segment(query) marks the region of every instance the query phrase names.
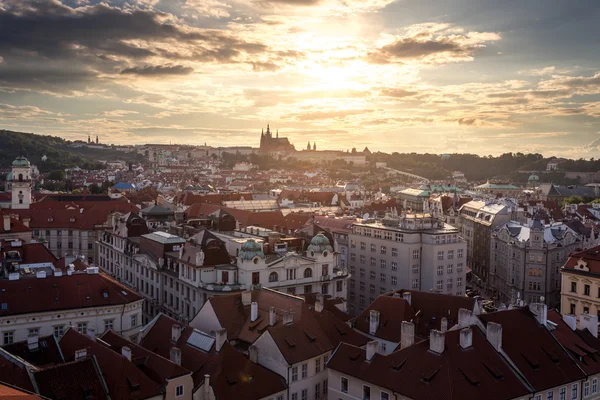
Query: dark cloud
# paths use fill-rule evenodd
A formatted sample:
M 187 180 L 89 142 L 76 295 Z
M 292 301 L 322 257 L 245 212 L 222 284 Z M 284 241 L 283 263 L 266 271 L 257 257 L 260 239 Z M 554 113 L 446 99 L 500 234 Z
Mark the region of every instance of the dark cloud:
M 124 69 L 119 73 L 123 74 L 127 74 L 145 76 L 170 75 L 187 75 L 193 73 L 194 69 L 190 67 L 186 67 L 182 65 L 154 65 L 156 66 L 133 67 Z
M 380 90 L 380 94 L 383 96 L 399 98 L 409 97 L 414 96 L 418 94 L 419 93 L 414 91 L 410 91 L 400 88 L 385 88 Z
M 473 118 L 461 118 L 457 121 L 460 126 L 472 126 L 476 125 L 477 121 L 477 119 Z

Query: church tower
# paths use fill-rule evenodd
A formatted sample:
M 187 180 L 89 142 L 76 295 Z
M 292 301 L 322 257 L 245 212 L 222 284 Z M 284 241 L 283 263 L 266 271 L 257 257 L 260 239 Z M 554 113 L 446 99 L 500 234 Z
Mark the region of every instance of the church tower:
M 313 151 L 316 151 L 317 150 L 316 143 L 315 141 L 313 144 Z
M 97 134 L 96 139 L 96 144 L 99 144 L 99 138 Z
M 12 171 L 10 177 L 8 179 L 11 187 L 12 197 L 11 207 L 14 209 L 29 209 L 32 197 L 31 193 L 32 191 L 31 166 L 28 160 L 24 156 L 20 156 L 12 162 Z

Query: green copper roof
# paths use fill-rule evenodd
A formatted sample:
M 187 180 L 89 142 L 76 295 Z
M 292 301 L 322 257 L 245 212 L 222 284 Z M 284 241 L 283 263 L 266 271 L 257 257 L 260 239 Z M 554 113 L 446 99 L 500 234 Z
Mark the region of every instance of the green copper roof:
M 12 165 L 15 167 L 30 167 L 30 163 L 25 157 L 21 156 L 20 156 L 13 161 Z

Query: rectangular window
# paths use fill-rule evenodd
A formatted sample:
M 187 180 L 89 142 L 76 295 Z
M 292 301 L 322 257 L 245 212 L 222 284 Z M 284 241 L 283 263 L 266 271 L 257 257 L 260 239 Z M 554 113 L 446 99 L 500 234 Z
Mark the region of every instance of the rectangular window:
M 366 257 L 364 255 L 360 255 L 360 263 L 364 264 L 365 262 Z
M 397 257 L 398 255 L 398 249 L 396 248 L 392 248 L 392 257 Z
M 380 400 L 389 400 L 390 396 L 389 398 L 389 393 L 381 391 Z
M 447 287 L 449 293 L 452 288 L 453 284 L 453 280 L 450 278 L 448 279 L 447 280 Z
M 370 260 L 370 265 L 372 266 L 376 266 L 376 259 L 375 257 L 371 257 Z
M 351 253 L 350 256 L 351 261 L 355 261 L 356 259 L 356 255 L 355 253 Z
M 376 273 L 374 271 L 370 271 L 370 279 L 375 279 L 376 277 Z
M 87 334 L 87 323 L 83 322 L 84 323 L 78 323 L 77 326 L 77 331 L 82 334 Z
M 28 336 L 35 336 L 39 335 L 39 328 L 35 327 L 37 328 L 32 328 L 28 329 Z
M 54 335 L 55 337 L 60 339 L 63 335 L 64 333 L 64 329 L 63 325 L 59 325 L 54 327 Z
M 380 282 L 385 283 L 386 281 L 386 274 L 381 273 L 380 276 Z
M 585 284 L 584 287 L 584 295 L 589 296 L 590 296 L 590 286 L 589 284 Z
M 437 259 L 440 260 L 444 260 L 444 252 L 442 251 L 438 251 L 437 254 Z
M 453 272 L 453 264 L 449 264 L 448 266 L 447 264 L 447 272 L 448 274 L 452 274 Z
M 308 400 L 308 389 L 303 389 L 301 392 L 301 400 Z
M 419 250 L 413 250 L 412 253 L 412 258 L 415 259 L 419 259 Z
M 549 391 L 548 393 L 547 391 L 547 400 L 553 400 L 553 391 Z
M 176 397 L 180 397 L 184 395 L 184 386 L 182 385 L 180 385 L 176 387 Z
M 292 368 L 292 382 L 294 382 L 298 380 L 298 368 L 299 367 L 295 366 L 293 367 Z
M 317 383 L 315 386 L 315 399 L 320 399 L 321 397 L 321 383 Z
M 457 258 L 463 258 L 463 249 L 458 249 L 457 252 Z
M 359 287 L 361 291 L 364 291 L 365 289 L 365 282 L 360 281 L 362 282 L 359 283 Z
M 8 345 L 13 344 L 14 340 L 14 332 L 10 331 L 12 332 L 4 332 L 3 337 L 3 343 L 4 345 Z
M 327 396 L 328 388 L 328 379 L 325 379 L 323 382 L 323 395 L 326 399 Z
M 391 278 L 391 282 L 393 286 L 397 286 L 397 278 L 396 276 L 392 276 Z
M 577 291 L 577 283 L 575 282 L 571 282 L 571 290 L 569 290 L 573 293 L 576 293 Z
M 365 303 L 365 296 L 361 294 L 359 297 L 359 302 L 361 305 Z
M 320 365 L 321 361 L 320 358 L 319 358 L 315 360 L 315 373 L 319 373 L 321 368 L 320 369 Z
M 457 266 L 457 271 L 458 273 L 462 273 L 463 271 L 463 263 L 458 263 Z
M 348 393 L 348 379 L 344 377 L 341 377 L 341 389 L 340 387 L 341 392 L 346 393 Z
M 442 290 L 443 288 L 443 282 L 442 280 L 438 280 L 436 284 L 437 291 L 438 290 Z
M 595 377 L 592 381 L 592 394 L 596 394 L 598 391 L 598 379 L 596 378 Z
M 381 246 L 380 250 L 381 254 L 385 255 L 387 253 L 387 249 L 386 246 Z
M 590 383 L 591 382 L 588 381 L 584 382 L 583 392 L 584 397 L 588 397 L 590 394 Z
M 449 260 L 454 258 L 454 251 L 452 250 L 448 250 L 447 256 L 447 260 L 448 258 Z
M 462 287 L 462 277 L 458 277 L 460 278 L 457 278 L 457 285 L 455 286 L 459 287 Z
M 131 327 L 133 327 L 137 326 L 137 313 L 136 315 L 132 315 L 131 318 Z
M 380 262 L 380 268 L 385 269 L 387 267 L 387 263 L 385 259 L 381 259 Z
M 412 286 L 410 286 L 414 289 L 418 289 L 419 287 L 418 279 L 413 279 L 412 282 Z
M 437 275 L 443 275 L 444 266 L 443 265 L 439 265 L 438 267 L 437 265 Z
M 566 388 L 564 387 L 559 389 L 559 400 L 566 400 Z
M 578 391 L 578 385 L 576 384 L 572 384 L 572 400 L 576 400 L 577 399 Z
M 292 399 L 293 400 L 298 400 L 298 393 L 293 393 L 291 397 Z
M 370 400 L 371 398 L 371 390 L 370 386 L 366 385 L 363 385 L 363 400 Z
M 308 368 L 308 367 L 307 363 L 303 363 L 305 364 L 302 364 L 302 369 L 301 373 L 302 379 L 307 378 Z
M 366 248 L 366 244 L 365 242 L 361 242 L 360 244 L 360 248 L 361 250 L 365 250 Z
M 416 264 L 412 266 L 412 273 L 414 274 L 418 274 L 419 272 L 419 266 L 420 265 Z

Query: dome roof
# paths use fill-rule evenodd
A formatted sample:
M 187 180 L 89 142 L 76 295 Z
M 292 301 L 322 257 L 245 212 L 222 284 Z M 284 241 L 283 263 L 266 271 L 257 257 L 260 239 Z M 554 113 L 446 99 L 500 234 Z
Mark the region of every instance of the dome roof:
M 535 174 L 531 174 L 533 175 L 530 175 L 528 180 L 531 181 L 539 181 L 539 177 Z
M 21 156 L 19 156 L 13 161 L 12 166 L 17 167 L 30 167 L 30 163 L 25 157 Z
M 328 238 L 324 234 L 320 233 L 313 237 L 309 246 L 308 245 L 308 250 L 317 253 L 323 253 L 324 251 L 328 251 L 332 252 L 333 249 Z
M 243 244 L 239 253 L 239 257 L 245 260 L 251 260 L 257 257 L 264 258 L 264 253 L 261 245 L 253 239 L 249 239 Z

